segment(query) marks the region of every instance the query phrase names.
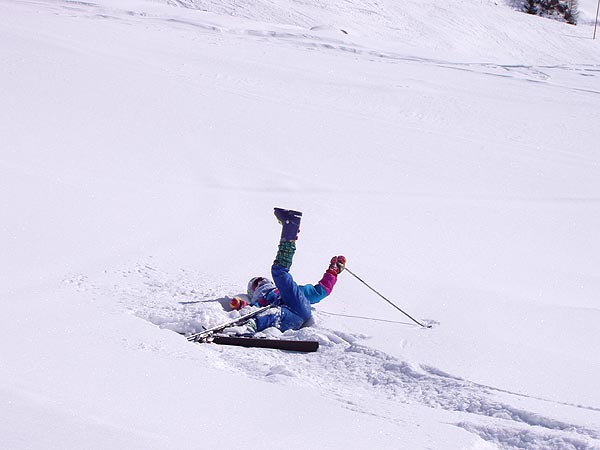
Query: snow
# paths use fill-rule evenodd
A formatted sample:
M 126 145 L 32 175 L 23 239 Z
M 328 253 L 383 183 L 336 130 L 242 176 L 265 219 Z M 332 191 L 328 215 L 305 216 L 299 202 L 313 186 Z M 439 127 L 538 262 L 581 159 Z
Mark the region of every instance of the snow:
M 600 158 L 597 151 L 600 119 L 600 41 L 592 39 L 595 3 L 581 0 L 578 27 L 519 13 L 501 1 L 461 0 L 446 4 L 432 1 L 272 2 L 105 0 L 82 2 L 58 0 L 0 1 L 0 249 L 0 318 L 0 433 L 3 449 L 229 447 L 341 448 L 600 449 L 600 337 L 598 299 L 600 288 Z M 251 276 L 268 274 L 280 230 L 271 212 L 275 205 L 305 212 L 292 273 L 299 282 L 316 282 L 333 254 L 346 254 L 349 268 L 409 314 L 434 326 L 423 330 L 347 273 L 342 273 L 332 296 L 315 306 L 313 326 L 283 334 L 285 338 L 319 340 L 320 350 L 312 354 L 192 344 L 176 332 L 191 332 L 238 317 L 226 307 L 230 297 L 241 294 Z

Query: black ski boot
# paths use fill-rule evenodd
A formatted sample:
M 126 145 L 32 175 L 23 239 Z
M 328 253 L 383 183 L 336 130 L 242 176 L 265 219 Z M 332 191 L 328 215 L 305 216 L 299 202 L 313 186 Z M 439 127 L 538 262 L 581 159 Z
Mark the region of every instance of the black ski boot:
M 302 213 L 298 211 L 288 210 L 283 209 L 279 208 L 274 208 L 274 213 L 279 222 L 282 224 L 281 242 L 288 241 L 296 241 L 298 236 L 300 224 Z

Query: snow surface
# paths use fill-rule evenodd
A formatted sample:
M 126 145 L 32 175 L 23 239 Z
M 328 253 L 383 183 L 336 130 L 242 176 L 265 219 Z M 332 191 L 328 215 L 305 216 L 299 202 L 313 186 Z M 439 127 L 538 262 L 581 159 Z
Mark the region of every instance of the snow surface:
M 484 0 L 432 1 L 288 1 L 0 0 L 0 274 L 0 405 L 0 447 L 8 449 L 206 448 L 377 449 L 600 449 L 600 309 L 598 305 L 600 254 L 600 39 L 592 40 L 595 1 L 580 0 L 581 17 L 577 27 L 516 12 L 507 3 Z M 435 326 L 422 330 L 345 272 L 331 297 L 316 306 L 313 326 L 284 334 L 291 339 L 317 339 L 322 346 L 314 355 L 192 344 L 176 332 L 193 332 L 238 316 L 225 307 L 252 276 L 268 274 L 279 236 L 272 206 L 295 208 L 305 212 L 293 272 L 300 282 L 317 282 L 331 255 L 345 253 L 350 269 L 410 314 Z

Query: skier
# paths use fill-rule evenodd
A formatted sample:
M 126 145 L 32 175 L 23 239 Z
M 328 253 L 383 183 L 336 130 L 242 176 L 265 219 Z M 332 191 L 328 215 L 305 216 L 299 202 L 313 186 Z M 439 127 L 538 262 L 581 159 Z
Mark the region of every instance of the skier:
M 331 260 L 328 268 L 320 281 L 315 285 L 305 285 L 299 286 L 293 279 L 289 272 L 296 248 L 295 241 L 297 240 L 302 213 L 297 211 L 275 208 L 275 216 L 282 225 L 282 231 L 278 251 L 271 270 L 273 281 L 263 277 L 254 277 L 249 281 L 247 292 L 251 305 L 265 306 L 271 304 L 276 306 L 262 313 L 247 323 L 248 331 L 261 331 L 270 327 L 275 327 L 282 331 L 299 329 L 312 317 L 311 304 L 317 303 L 330 294 L 337 280 L 337 276 L 344 270 L 346 261 L 345 256 L 334 256 Z M 234 309 L 239 309 L 247 305 L 245 301 L 236 297 L 231 302 L 230 306 Z

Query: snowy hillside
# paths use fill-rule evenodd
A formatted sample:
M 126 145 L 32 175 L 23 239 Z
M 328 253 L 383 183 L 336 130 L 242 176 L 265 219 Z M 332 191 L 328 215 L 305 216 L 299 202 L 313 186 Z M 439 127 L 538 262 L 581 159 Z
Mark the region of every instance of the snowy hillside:
M 600 40 L 592 40 L 595 2 L 581 0 L 578 27 L 519 13 L 500 1 L 460 0 L 449 5 L 434 1 L 268 1 L 0 0 L 0 188 L 1 224 L 0 440 L 6 449 L 211 448 L 376 449 L 600 449 L 600 309 L 598 305 L 600 254 Z M 314 324 L 284 337 L 319 340 L 320 350 L 312 355 L 191 343 L 174 331 L 193 332 L 238 316 L 225 306 L 255 275 L 268 275 L 280 231 L 271 211 L 275 205 L 305 212 L 292 273 L 299 282 L 317 282 L 332 255 L 346 254 L 349 268 L 416 318 L 435 325 L 421 330 L 348 273 L 341 274 L 333 295 L 314 307 Z
M 403 1 L 385 0 L 322 1 L 266 0 L 245 0 L 232 2 L 215 0 L 164 0 L 166 3 L 218 14 L 292 26 L 314 31 L 328 30 L 340 35 L 340 29 L 348 34 L 349 39 L 358 36 L 381 49 L 400 44 L 403 51 L 416 51 L 421 56 L 428 55 L 439 58 L 454 54 L 468 61 L 485 59 L 497 62 L 519 61 L 528 63 L 539 62 L 581 63 L 589 58 L 589 46 L 582 46 L 572 41 L 574 37 L 583 35 L 580 30 L 555 23 L 544 23 L 537 18 L 522 14 L 514 14 L 518 0 L 457 0 L 450 2 L 407 0 Z M 580 22 L 589 26 L 595 15 L 596 0 L 580 0 Z

